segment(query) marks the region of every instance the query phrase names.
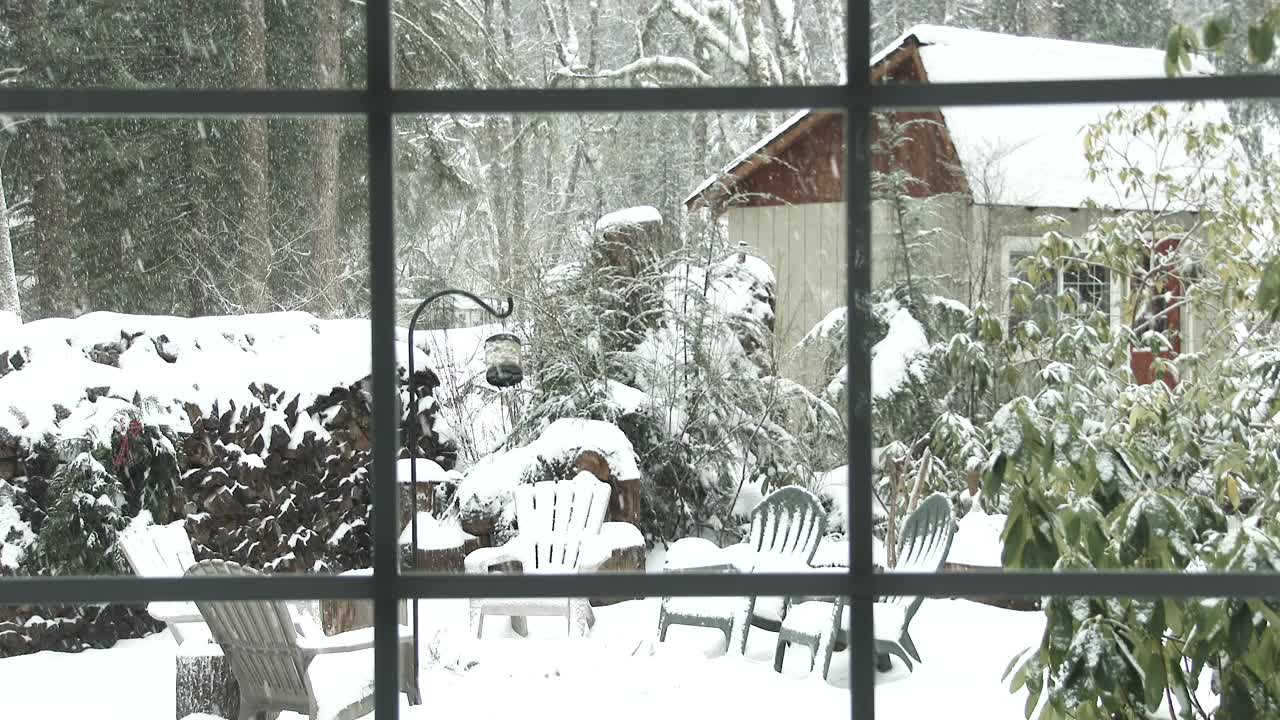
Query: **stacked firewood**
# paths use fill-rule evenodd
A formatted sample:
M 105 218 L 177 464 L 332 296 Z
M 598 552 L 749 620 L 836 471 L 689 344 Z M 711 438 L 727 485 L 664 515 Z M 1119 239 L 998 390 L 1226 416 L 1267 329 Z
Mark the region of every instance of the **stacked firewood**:
M 215 408 L 208 414 L 190 405 L 191 433 L 184 439 L 184 455 L 189 467 L 180 480 L 186 499 L 186 522 L 197 559 L 215 558 L 230 560 L 255 568 L 283 572 L 334 572 L 371 566 L 371 470 L 370 383 L 368 378 L 348 387 L 340 387 L 304 406 L 299 396 L 290 396 L 269 386 L 253 389 L 258 402 L 246 407 Z M 419 455 L 452 467 L 457 450 L 434 430 L 435 402 L 421 402 L 418 433 Z M 428 398 L 438 381 L 430 370 L 415 374 L 419 392 Z M 401 418 L 402 430 L 411 422 L 406 409 Z
M 0 607 L 0 659 L 42 650 L 75 652 L 88 648 L 105 648 L 113 646 L 119 638 L 139 637 L 161 629 L 163 625 L 151 618 L 139 609 L 126 606 L 109 605 L 105 606 L 80 606 L 56 608 L 20 606 L 12 607 Z

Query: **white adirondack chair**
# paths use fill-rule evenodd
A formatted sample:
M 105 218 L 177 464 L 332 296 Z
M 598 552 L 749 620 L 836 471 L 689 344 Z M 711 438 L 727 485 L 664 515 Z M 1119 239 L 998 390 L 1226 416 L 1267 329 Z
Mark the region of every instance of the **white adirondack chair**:
M 130 525 L 119 537 L 120 546 L 126 559 L 136 575 L 143 577 L 181 577 L 195 562 L 184 521 L 178 521 L 165 525 Z M 148 612 L 153 618 L 166 623 L 176 642 L 180 644 L 194 636 L 208 638 L 208 631 L 195 604 L 188 602 L 153 602 L 148 604 Z
M 195 603 L 230 664 L 240 689 L 240 720 L 247 720 L 268 713 L 287 710 L 307 714 L 311 720 L 351 720 L 373 712 L 374 676 L 373 627 L 327 636 L 314 632 L 314 625 L 290 610 L 285 602 L 259 601 L 203 601 Z M 257 575 L 257 571 L 224 561 L 208 560 L 198 563 L 186 573 L 191 576 Z M 421 703 L 411 669 L 415 666 L 402 656 L 400 686 L 413 704 Z M 412 629 L 401 625 L 398 632 L 403 654 L 412 653 Z
M 569 481 L 545 482 L 519 485 L 515 492 L 518 535 L 500 547 L 476 549 L 465 558 L 466 573 L 485 573 L 502 564 L 518 561 L 524 573 L 574 573 L 593 572 L 606 562 L 615 548 L 644 542 L 637 528 L 627 523 L 609 523 L 609 532 L 603 532 L 611 488 L 586 471 Z M 570 635 L 585 636 L 595 620 L 587 598 L 491 599 L 471 599 L 470 612 L 471 629 L 477 638 L 482 634 L 485 615 L 510 615 L 513 630 L 521 635 L 527 634 L 526 616 L 566 616 Z

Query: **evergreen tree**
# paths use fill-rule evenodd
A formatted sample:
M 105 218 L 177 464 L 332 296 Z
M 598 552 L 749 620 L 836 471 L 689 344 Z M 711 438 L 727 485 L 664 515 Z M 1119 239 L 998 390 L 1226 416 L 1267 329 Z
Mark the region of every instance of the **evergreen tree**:
M 1125 0 L 1121 2 L 1097 2 L 1093 0 L 1061 0 L 1057 7 L 1060 35 L 1065 39 L 1113 44 L 1132 47 L 1163 48 L 1168 30 L 1173 23 L 1172 10 L 1168 0 Z
M 60 467 L 54 476 L 49 489 L 48 517 L 40 531 L 36 546 L 36 554 L 41 567 L 54 575 L 93 575 L 118 573 L 122 566 L 116 545 L 119 532 L 125 527 L 125 493 L 117 479 L 88 452 L 82 452 L 70 462 Z

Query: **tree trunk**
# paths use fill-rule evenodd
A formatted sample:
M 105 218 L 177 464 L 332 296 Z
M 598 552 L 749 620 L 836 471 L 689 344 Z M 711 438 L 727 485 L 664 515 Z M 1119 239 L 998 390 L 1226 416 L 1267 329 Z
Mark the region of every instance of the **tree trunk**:
M 27 135 L 29 143 L 28 161 L 33 184 L 31 201 L 36 252 L 36 268 L 35 317 L 72 316 L 77 305 L 71 278 L 72 251 L 67 228 L 62 135 L 46 118 L 36 120 L 30 124 Z M 26 59 L 33 79 L 42 74 L 38 71 L 45 66 L 48 55 L 48 30 L 49 0 L 31 0 L 26 3 L 18 24 L 19 57 Z
M 45 119 L 35 121 L 30 130 L 30 158 L 33 181 L 32 212 L 34 219 L 36 254 L 36 304 L 38 317 L 72 317 L 77 305 L 71 274 L 72 252 L 67 229 L 65 189 L 61 133 Z
M 7 206 L 3 182 L 2 167 L 0 167 L 0 313 L 11 313 L 20 320 L 21 316 L 21 310 L 9 228 Z M 3 160 L 3 152 L 0 152 L 0 160 Z
M 778 84 L 781 80 L 776 61 L 769 49 L 763 22 L 761 0 L 743 0 L 743 20 L 747 35 L 748 61 L 746 69 L 749 82 L 753 85 L 762 86 Z M 755 121 L 757 133 L 761 135 L 767 134 L 774 124 L 772 114 L 767 112 L 756 112 Z
M 778 40 L 780 69 L 784 83 L 795 85 L 808 85 L 811 80 L 808 46 L 794 5 L 778 0 L 770 0 Z
M 237 159 L 239 202 L 239 262 L 241 271 L 239 301 L 245 311 L 254 312 L 270 309 L 269 275 L 273 258 L 269 216 L 268 121 L 263 118 L 250 118 L 239 121 Z M 266 32 L 263 0 L 241 0 L 236 35 L 235 74 L 236 88 L 266 88 L 265 36 Z
M 526 216 L 524 192 L 525 168 L 525 135 L 526 123 L 518 116 L 511 116 L 510 123 L 512 138 L 510 184 L 506 190 L 512 194 L 509 230 L 506 237 L 505 261 L 507 265 L 506 272 L 508 287 L 503 289 L 507 292 L 515 292 L 511 287 L 520 283 L 512 269 L 519 265 L 516 254 L 524 248 L 523 242 Z
M 511 152 L 510 183 L 503 191 L 511 193 L 511 206 L 509 230 L 500 237 L 500 243 L 505 242 L 505 247 L 501 251 L 503 266 L 501 274 L 507 282 L 503 290 L 509 293 L 514 292 L 510 287 L 516 280 L 512 271 L 515 264 L 514 256 L 524 232 L 525 217 L 524 186 L 525 171 L 524 134 L 525 122 L 517 115 L 511 115 L 509 122 L 512 141 Z M 513 16 L 511 0 L 502 0 L 504 19 L 503 31 L 505 50 L 509 60 L 514 59 Z
M 317 129 L 313 159 L 313 198 L 315 203 L 312 260 L 313 279 L 315 284 L 313 307 L 317 314 L 333 316 L 340 310 L 342 302 L 338 256 L 338 211 L 339 201 L 338 178 L 339 152 L 339 119 L 335 117 L 321 117 L 316 121 Z M 340 0 L 316 0 L 316 44 L 313 61 L 313 75 L 316 88 L 338 88 L 341 80 Z

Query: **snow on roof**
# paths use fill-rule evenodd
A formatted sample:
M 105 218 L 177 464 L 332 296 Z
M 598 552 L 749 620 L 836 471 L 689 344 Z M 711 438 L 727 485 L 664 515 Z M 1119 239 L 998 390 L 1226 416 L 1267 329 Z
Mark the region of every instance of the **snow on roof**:
M 606 214 L 598 220 L 595 226 L 595 231 L 600 232 L 620 226 L 629 225 L 638 225 L 646 223 L 662 223 L 661 213 L 655 208 L 651 206 L 637 206 L 619 210 Z
M 1080 104 L 977 107 L 942 107 L 941 111 L 977 202 L 984 204 L 1074 208 L 1084 206 L 1091 199 L 1105 207 L 1134 210 L 1147 206 L 1143 198 L 1119 198 L 1105 177 L 1090 182 L 1084 150 L 1084 129 L 1118 108 L 1149 109 L 1149 104 Z M 1164 51 L 1051 39 L 1025 37 L 932 25 L 916 25 L 872 57 L 873 66 L 885 60 L 915 37 L 929 83 L 939 83 L 1139 78 L 1164 77 Z M 704 180 L 686 200 L 686 204 L 737 171 L 740 176 L 751 171 L 741 166 L 796 126 L 812 111 L 804 110 L 788 119 L 713 176 Z M 1227 113 L 1223 102 L 1205 102 L 1187 113 L 1182 106 L 1169 106 L 1171 125 L 1180 118 L 1200 123 L 1226 121 Z M 1155 165 L 1155 151 L 1135 143 L 1128 150 L 1136 163 Z M 1213 75 L 1212 63 L 1197 57 L 1187 75 Z M 1177 168 L 1179 160 L 1177 151 L 1165 158 L 1163 169 Z
M 703 193 L 713 185 L 723 180 L 737 167 L 759 153 L 810 114 L 811 110 L 806 109 L 798 112 L 776 127 L 767 135 L 729 162 L 717 173 L 707 178 L 691 193 L 685 198 L 684 203 L 689 202 Z
M 1088 200 L 1117 209 L 1145 209 L 1147 198 L 1119 196 L 1106 177 L 1090 181 L 1084 149 L 1084 130 L 1112 111 L 1123 108 L 1145 111 L 1153 104 L 1109 104 L 943 107 L 942 113 L 977 202 L 998 205 L 1021 205 L 1070 208 L 1084 206 Z M 1165 76 L 1164 51 L 1068 41 L 1023 37 L 927 25 L 914 28 L 909 32 L 920 41 L 920 57 L 931 83 L 1093 79 L 1152 78 Z M 1220 122 L 1228 118 L 1222 102 L 1211 102 L 1187 111 L 1181 106 L 1169 106 L 1171 124 L 1181 120 L 1201 123 Z M 1174 169 L 1181 161 L 1177 146 L 1161 163 L 1155 150 L 1136 140 L 1125 151 L 1139 167 Z M 1213 67 L 1205 60 L 1196 60 L 1189 75 L 1213 75 Z

